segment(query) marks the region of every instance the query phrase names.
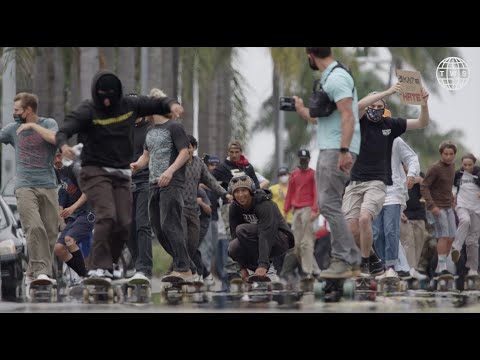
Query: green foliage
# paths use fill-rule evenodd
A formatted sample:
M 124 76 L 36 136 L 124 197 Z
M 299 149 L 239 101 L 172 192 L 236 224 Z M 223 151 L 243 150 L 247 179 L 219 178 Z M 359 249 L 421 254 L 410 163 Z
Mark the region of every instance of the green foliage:
M 167 271 L 169 266 L 172 261 L 171 256 L 167 254 L 165 250 L 158 243 L 154 243 L 152 250 L 153 263 L 153 267 L 152 272 L 154 277 L 162 277 Z

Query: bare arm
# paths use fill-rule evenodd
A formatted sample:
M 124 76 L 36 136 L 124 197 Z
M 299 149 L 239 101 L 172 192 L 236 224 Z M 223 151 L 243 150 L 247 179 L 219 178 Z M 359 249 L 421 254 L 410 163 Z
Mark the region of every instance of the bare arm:
M 160 187 L 167 187 L 170 182 L 172 178 L 174 173 L 183 166 L 185 165 L 189 158 L 189 155 L 188 148 L 183 148 L 179 153 L 174 163 L 170 165 L 170 167 L 164 172 L 162 174 L 159 179 L 158 183 Z
M 307 108 L 304 104 L 303 99 L 300 98 L 296 96 L 292 96 L 295 100 L 295 107 L 298 114 L 307 121 L 308 124 L 317 124 L 317 119 L 315 118 L 311 118 L 309 112 L 309 108 Z
M 429 94 L 425 88 L 422 88 L 422 97 L 425 101 L 425 105 L 421 105 L 421 110 L 419 118 L 415 119 L 407 119 L 407 130 L 420 129 L 422 129 L 428 126 L 429 120 L 429 111 L 428 104 Z
M 35 131 L 46 141 L 54 145 L 56 145 L 56 132 L 47 129 L 35 123 L 24 123 L 16 131 L 17 135 L 22 131 L 31 129 Z
M 82 193 L 82 194 L 76 202 L 69 207 L 64 209 L 60 212 L 60 216 L 63 218 L 65 218 L 69 216 L 75 212 L 75 211 L 86 203 L 87 199 L 87 195 L 84 193 Z
M 369 96 L 364 97 L 363 99 L 359 100 L 358 105 L 359 118 L 363 117 L 364 113 L 365 115 L 365 110 L 368 106 L 372 105 L 376 102 L 381 100 L 386 97 L 388 97 L 398 92 L 401 92 L 401 87 L 400 83 L 398 83 L 394 85 L 389 89 Z
M 148 166 L 149 160 L 149 152 L 146 150 L 145 149 L 143 153 L 136 162 L 130 164 L 130 169 L 134 172 L 138 171 Z
M 207 215 L 211 215 L 212 211 L 212 210 L 211 206 L 205 203 L 201 197 L 197 197 L 197 203 Z
M 355 119 L 352 108 L 352 104 L 353 98 L 345 98 L 337 102 L 337 108 L 341 115 L 341 127 L 342 131 L 341 138 L 341 147 L 348 148 L 350 145 L 352 140 L 354 129 Z

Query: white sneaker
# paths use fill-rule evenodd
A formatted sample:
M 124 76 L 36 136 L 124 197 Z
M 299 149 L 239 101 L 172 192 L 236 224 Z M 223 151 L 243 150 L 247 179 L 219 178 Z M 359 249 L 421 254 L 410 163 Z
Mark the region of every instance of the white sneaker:
M 98 269 L 96 270 L 91 270 L 87 273 L 90 278 L 95 277 L 99 278 L 103 278 L 111 281 L 114 275 L 107 270 L 102 269 Z
M 151 282 L 149 278 L 143 273 L 141 272 L 136 272 L 129 280 L 130 283 L 135 283 L 137 280 L 139 283 L 143 283 L 148 282 L 149 285 Z
M 410 271 L 410 275 L 414 278 L 418 280 L 426 280 L 427 278 L 427 276 L 418 272 L 415 268 L 411 268 Z
M 208 286 L 213 286 L 215 283 L 215 281 L 211 273 L 203 280 L 205 285 Z
M 390 268 L 383 273 L 383 274 L 376 277 L 375 278 L 376 281 L 382 280 L 388 278 L 399 278 L 397 272 L 392 268 Z
M 278 282 L 279 280 L 279 276 L 278 278 L 277 272 L 273 264 L 274 263 L 270 264 L 269 268 L 266 275 L 269 277 L 272 282 Z
M 467 276 L 478 276 L 478 272 L 472 269 L 471 268 L 468 272 Z

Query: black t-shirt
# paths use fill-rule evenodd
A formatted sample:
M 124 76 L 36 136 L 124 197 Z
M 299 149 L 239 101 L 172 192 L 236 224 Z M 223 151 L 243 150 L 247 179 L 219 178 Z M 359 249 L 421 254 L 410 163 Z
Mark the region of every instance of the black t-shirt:
M 134 140 L 134 155 L 133 162 L 136 162 L 142 155 L 144 151 L 144 144 L 146 136 L 148 130 L 151 125 L 146 121 L 142 121 L 135 124 L 133 132 Z M 143 183 L 148 184 L 149 174 L 149 170 L 147 166 L 145 168 L 132 174 L 132 180 L 136 185 Z
M 353 167 L 351 177 L 351 181 L 369 181 L 378 180 L 383 182 L 387 185 L 392 185 L 391 157 L 393 142 L 396 138 L 400 136 L 406 131 L 407 123 L 406 119 L 398 118 L 383 118 L 383 121 L 376 123 L 370 121 L 365 114 L 360 120 L 361 134 L 361 142 L 360 153 Z

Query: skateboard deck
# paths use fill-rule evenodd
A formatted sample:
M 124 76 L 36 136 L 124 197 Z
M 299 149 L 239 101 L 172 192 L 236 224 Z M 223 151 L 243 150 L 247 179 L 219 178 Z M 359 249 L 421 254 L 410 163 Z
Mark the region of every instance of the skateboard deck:
M 343 298 L 349 300 L 353 299 L 355 295 L 356 285 L 355 279 L 347 278 L 324 278 L 323 281 L 318 282 L 314 284 L 314 293 L 315 297 L 321 299 L 326 302 L 339 302 Z
M 31 302 L 57 302 L 57 290 L 55 286 L 56 285 L 52 280 L 42 279 L 35 279 L 30 283 L 29 292 L 29 297 Z
M 480 276 L 478 275 L 471 275 L 465 277 L 465 288 L 468 290 L 480 290 Z
M 103 303 L 112 304 L 115 302 L 123 302 L 124 295 L 121 289 L 121 285 L 126 281 L 124 279 L 114 280 L 108 280 L 104 278 L 96 277 L 91 277 L 83 280 L 83 303 Z
M 135 281 L 129 281 L 125 283 L 124 287 L 124 291 L 125 299 L 127 303 L 145 304 L 151 302 L 151 294 L 152 294 L 150 281 L 143 279 L 135 279 Z

